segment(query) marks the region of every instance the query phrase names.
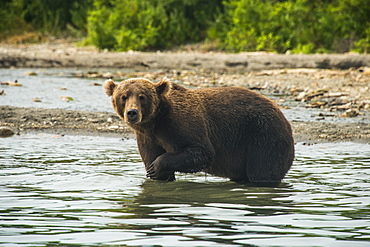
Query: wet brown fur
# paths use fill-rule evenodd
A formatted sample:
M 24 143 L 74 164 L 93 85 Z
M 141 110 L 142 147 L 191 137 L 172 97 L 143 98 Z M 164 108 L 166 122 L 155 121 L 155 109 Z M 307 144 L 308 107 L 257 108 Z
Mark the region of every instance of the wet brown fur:
M 280 182 L 291 167 L 294 157 L 294 145 L 291 128 L 289 123 L 275 104 L 267 98 L 253 91 L 240 87 L 230 87 L 199 89 L 188 89 L 164 79 L 158 83 L 153 83 L 146 79 L 136 78 L 116 84 L 110 80 L 103 85 L 107 95 L 112 97 L 113 106 L 119 116 L 134 129 L 137 139 L 139 150 L 146 168 L 148 177 L 160 180 L 175 180 L 174 172 L 192 173 L 202 171 L 218 176 L 229 178 L 236 181 L 262 183 L 271 183 Z M 129 122 L 127 116 L 127 109 L 136 108 L 139 114 L 137 122 Z

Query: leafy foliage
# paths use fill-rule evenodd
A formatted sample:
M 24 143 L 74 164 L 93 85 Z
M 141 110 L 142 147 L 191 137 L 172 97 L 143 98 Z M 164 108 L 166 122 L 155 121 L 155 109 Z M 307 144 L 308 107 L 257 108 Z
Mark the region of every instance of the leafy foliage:
M 92 0 L 1 0 L 0 5 L 0 37 L 34 31 L 49 35 L 54 35 L 66 34 L 70 36 L 86 37 L 85 43 L 94 45 L 101 49 L 120 50 L 142 50 L 165 49 L 189 43 L 210 41 L 222 50 L 235 52 L 244 51 L 268 51 L 282 53 L 286 52 L 299 53 L 330 52 L 345 52 L 350 51 L 369 52 L 370 46 L 370 7 L 369 0 L 211 0 Z
M 2 36 L 6 36 L 7 34 L 11 34 L 13 30 L 25 29 L 29 29 L 29 27 L 23 18 L 18 18 L 17 14 L 22 11 L 23 7 L 18 1 L 14 1 L 6 0 L 8 1 L 4 1 L 0 2 L 0 37 Z
M 198 42 L 205 39 L 207 27 L 213 20 L 222 4 L 220 0 L 216 1 L 196 0 L 149 0 L 145 1 L 141 0 L 94 0 L 94 8 L 88 18 L 88 31 L 89 29 L 88 41 L 93 44 L 101 48 L 121 50 L 138 50 L 160 48 L 170 48 L 171 46 L 183 44 L 187 42 Z
M 67 30 L 76 30 L 80 33 L 86 33 L 86 20 L 89 8 L 93 0 L 86 0 L 82 1 L 74 0 L 31 0 L 2 0 L 0 7 L 0 18 L 3 20 L 0 23 L 0 31 L 3 36 L 20 33 L 27 31 L 39 31 L 47 34 L 56 35 Z
M 370 37 L 365 31 L 369 29 L 370 21 L 370 6 L 368 0 L 328 0 L 324 1 L 316 0 L 292 0 L 288 1 L 280 0 L 232 0 L 224 2 L 226 8 L 223 19 L 225 20 L 220 27 L 213 27 L 219 30 L 220 36 L 215 37 L 220 39 L 221 47 L 226 50 L 235 51 L 252 51 L 259 50 L 279 52 L 281 53 L 286 51 L 307 53 L 318 52 L 345 52 L 354 49 L 364 52 L 368 50 L 369 46 L 368 42 Z

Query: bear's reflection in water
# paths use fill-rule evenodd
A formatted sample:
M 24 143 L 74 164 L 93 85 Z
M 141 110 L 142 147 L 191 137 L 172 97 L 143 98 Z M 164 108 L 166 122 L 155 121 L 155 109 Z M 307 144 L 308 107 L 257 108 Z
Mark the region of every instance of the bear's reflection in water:
M 281 213 L 293 202 L 287 198 L 294 192 L 291 185 L 286 183 L 282 183 L 277 187 L 256 187 L 229 181 L 205 183 L 183 181 L 171 182 L 163 182 L 147 180 L 142 184 L 142 192 L 129 205 L 123 204 L 126 213 L 131 213 L 130 218 L 155 218 L 160 212 L 167 211 L 167 216 L 171 218 L 181 215 L 185 217 L 185 221 L 191 218 L 206 214 L 212 219 L 214 210 L 209 211 L 209 209 L 220 208 L 226 208 L 232 210 L 237 210 L 237 215 L 274 215 L 278 212 Z M 226 215 L 218 215 L 217 217 L 221 216 L 226 217 Z M 194 212 L 190 215 L 189 210 Z

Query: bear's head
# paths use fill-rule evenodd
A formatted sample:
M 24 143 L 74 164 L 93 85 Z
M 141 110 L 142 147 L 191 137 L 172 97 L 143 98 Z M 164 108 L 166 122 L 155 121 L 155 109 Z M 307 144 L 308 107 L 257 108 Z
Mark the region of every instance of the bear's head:
M 171 83 L 165 79 L 158 83 L 154 83 L 146 79 L 140 78 L 134 78 L 123 81 L 119 84 L 115 84 L 113 80 L 108 80 L 104 85 L 105 92 L 108 96 L 112 96 L 112 105 L 118 115 L 127 123 L 132 126 L 147 122 L 154 118 L 158 113 L 160 103 L 171 88 Z

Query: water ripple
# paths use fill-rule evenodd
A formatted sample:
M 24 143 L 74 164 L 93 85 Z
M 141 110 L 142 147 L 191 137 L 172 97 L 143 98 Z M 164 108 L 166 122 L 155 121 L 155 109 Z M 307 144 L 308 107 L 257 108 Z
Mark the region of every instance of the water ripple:
M 25 135 L 4 139 L 0 144 L 0 217 L 0 245 L 7 246 L 100 245 L 155 246 L 298 246 L 369 246 L 370 238 L 370 144 L 330 143 L 305 146 L 300 143 L 296 145 L 297 153 L 293 168 L 280 186 L 273 188 L 237 184 L 224 179 L 202 174 L 187 175 L 179 174 L 177 182 L 159 182 L 146 179 L 144 169 L 134 140 L 123 140 L 116 138 L 39 135 Z

